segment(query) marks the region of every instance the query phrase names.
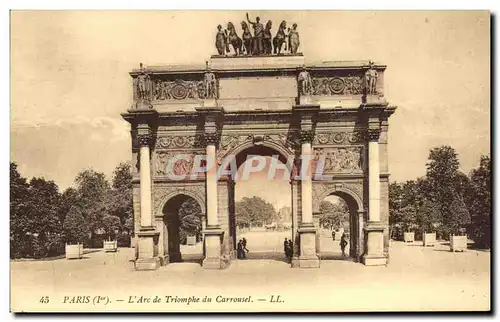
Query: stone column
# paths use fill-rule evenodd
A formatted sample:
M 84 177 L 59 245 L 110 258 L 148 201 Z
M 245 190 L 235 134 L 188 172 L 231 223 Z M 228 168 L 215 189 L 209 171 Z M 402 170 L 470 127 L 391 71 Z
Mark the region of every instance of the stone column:
M 380 265 L 384 265 L 387 263 L 387 259 L 383 253 L 383 235 L 384 227 L 380 220 L 380 172 L 379 145 L 380 127 L 376 126 L 371 127 L 371 123 L 367 134 L 369 154 L 368 158 L 369 162 L 368 168 L 369 176 L 368 191 L 369 195 L 368 216 L 368 221 L 365 226 L 366 249 L 363 258 L 363 263 L 369 266 Z
M 216 132 L 205 134 L 207 166 L 212 165 L 206 172 L 206 201 L 207 207 L 206 211 L 207 217 L 207 226 L 204 232 L 205 254 L 206 256 L 203 262 L 203 268 L 221 268 L 221 253 L 222 231 L 220 228 L 218 220 L 218 196 L 217 169 L 216 146 L 218 143 L 218 136 Z
M 160 266 L 160 261 L 158 255 L 157 247 L 155 247 L 155 242 L 158 242 L 158 238 L 159 233 L 152 224 L 152 218 L 151 205 L 152 201 L 151 194 L 151 184 L 150 145 L 152 138 L 150 126 L 146 124 L 140 124 L 137 128 L 137 140 L 140 147 L 140 217 L 141 227 L 137 234 L 138 238 L 137 251 L 137 258 L 135 262 L 135 268 L 138 270 L 154 270 Z
M 312 171 L 311 167 L 312 149 L 312 141 L 314 137 L 314 132 L 311 130 L 304 130 L 300 132 L 301 142 L 301 169 L 300 173 L 301 177 L 301 222 L 299 227 L 300 241 L 299 267 L 312 268 L 319 267 L 319 259 L 316 250 L 316 229 L 313 223 L 312 202 Z

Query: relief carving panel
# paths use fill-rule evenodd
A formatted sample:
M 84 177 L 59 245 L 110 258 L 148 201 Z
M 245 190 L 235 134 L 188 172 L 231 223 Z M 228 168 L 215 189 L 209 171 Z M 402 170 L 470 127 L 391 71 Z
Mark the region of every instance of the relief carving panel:
M 364 86 L 363 77 L 357 76 L 347 75 L 349 76 L 329 77 L 317 77 L 313 78 L 313 95 L 324 95 L 328 96 L 337 95 L 362 95 L 364 92 Z
M 314 160 L 318 162 L 322 159 L 324 163 L 323 173 L 341 173 L 343 174 L 362 173 L 362 154 L 363 148 L 359 146 L 357 147 L 326 148 L 314 148 Z
M 180 151 L 173 151 L 167 152 L 157 151 L 155 159 L 155 176 L 183 176 L 188 175 L 191 173 L 195 159 L 196 153 L 188 153 Z

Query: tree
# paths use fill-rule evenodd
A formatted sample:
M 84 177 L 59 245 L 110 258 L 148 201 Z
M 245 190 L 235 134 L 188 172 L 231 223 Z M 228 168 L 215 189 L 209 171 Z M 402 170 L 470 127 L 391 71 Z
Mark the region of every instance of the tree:
M 120 217 L 121 224 L 125 224 L 126 219 L 133 217 L 133 202 L 132 179 L 131 167 L 130 163 L 124 163 L 122 162 L 115 168 L 112 179 L 112 187 L 108 201 L 108 212 L 113 215 Z
M 339 203 L 333 203 L 326 200 L 321 201 L 319 209 L 320 215 L 320 225 L 327 226 L 342 226 L 345 221 L 349 220 L 349 209 L 347 205 L 343 199 L 339 199 Z
M 29 186 L 25 178 L 24 179 L 18 171 L 16 163 L 11 162 L 10 165 L 10 231 L 11 239 L 15 238 L 16 239 L 24 235 L 32 229 L 31 217 L 27 216 L 28 212 Z
M 432 232 L 435 230 L 435 226 L 439 221 L 439 209 L 436 204 L 429 200 L 424 200 L 421 206 L 417 209 L 415 221 L 418 226 L 422 231 L 422 233 L 427 232 Z
M 86 224 L 84 216 L 79 212 L 79 207 L 72 207 L 69 211 L 65 219 L 63 226 L 66 239 L 69 243 L 81 243 L 89 237 L 90 231 L 88 225 Z
M 106 233 L 107 237 L 111 240 L 116 238 L 116 232 L 121 230 L 121 227 L 120 218 L 116 216 L 112 215 L 107 215 L 106 213 L 103 218 L 103 227 Z
M 77 206 L 79 208 L 78 212 L 82 215 L 90 231 L 91 237 L 100 229 L 104 227 L 102 221 L 105 214 L 107 214 L 109 207 L 108 203 L 109 201 L 108 197 L 110 192 L 110 186 L 103 173 L 99 173 L 91 169 L 87 169 L 78 173 L 75 181 L 77 188 L 79 199 Z
M 31 228 L 31 233 L 35 233 L 39 235 L 55 235 L 61 231 L 61 224 L 59 220 L 59 215 L 60 195 L 58 191 L 58 186 L 52 181 L 47 181 L 42 178 L 31 178 L 29 185 L 29 198 L 30 205 L 28 208 L 28 216 L 34 220 L 35 224 Z
M 33 226 L 33 219 L 28 216 L 29 198 L 29 186 L 25 178 L 18 172 L 16 163 L 11 162 L 10 165 L 10 257 L 15 258 L 26 257 L 27 254 L 31 252 L 31 242 L 29 233 Z
M 62 194 L 60 198 L 60 202 L 58 212 L 59 219 L 61 223 L 64 223 L 66 215 L 67 215 L 70 209 L 70 208 L 79 203 L 79 195 L 77 190 L 71 187 L 68 187 Z
M 460 234 L 462 229 L 466 228 L 466 225 L 470 224 L 471 219 L 467 207 L 464 202 L 460 195 L 456 194 L 453 199 L 449 209 L 450 219 L 447 226 L 449 227 L 451 234 Z
M 476 246 L 484 248 L 491 248 L 491 165 L 491 160 L 489 156 L 482 155 L 480 159 L 480 164 L 478 168 L 471 171 L 470 179 L 471 185 L 471 191 L 469 201 L 468 201 L 472 224 L 471 227 L 471 234 L 474 239 Z
M 458 225 L 463 225 L 462 219 L 467 221 L 463 218 L 467 217 L 468 210 L 464 203 L 464 195 L 467 195 L 470 188 L 468 177 L 459 172 L 459 165 L 458 156 L 455 150 L 449 146 L 441 146 L 430 150 L 429 159 L 427 166 L 427 177 L 431 189 L 429 189 L 429 197 L 437 206 L 439 210 L 439 216 L 444 235 L 448 232 L 456 231 Z
M 415 229 L 416 225 L 416 215 L 417 211 L 414 205 L 406 205 L 406 206 L 400 209 L 401 222 L 403 230 L 406 231 L 410 231 Z
M 250 198 L 246 197 L 240 201 L 236 203 L 236 224 L 241 227 L 248 227 L 251 225 L 261 225 L 272 221 L 276 219 L 277 215 L 275 210 L 272 204 L 259 197 L 255 197 Z

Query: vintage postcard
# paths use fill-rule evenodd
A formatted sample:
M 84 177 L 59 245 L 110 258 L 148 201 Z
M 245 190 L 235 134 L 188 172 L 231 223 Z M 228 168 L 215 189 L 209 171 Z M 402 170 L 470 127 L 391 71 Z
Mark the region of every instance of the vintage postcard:
M 490 11 L 24 11 L 11 11 L 10 282 L 12 312 L 331 312 L 490 311 L 491 305 Z

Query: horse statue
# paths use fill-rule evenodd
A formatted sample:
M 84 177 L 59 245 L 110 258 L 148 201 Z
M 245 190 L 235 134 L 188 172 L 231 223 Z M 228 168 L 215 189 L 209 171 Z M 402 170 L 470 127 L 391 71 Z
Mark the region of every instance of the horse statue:
M 251 55 L 253 54 L 252 49 L 253 48 L 252 44 L 253 38 L 250 32 L 250 30 L 248 25 L 245 21 L 241 21 L 241 26 L 243 30 L 242 39 L 243 37 L 243 48 L 244 48 L 247 55 Z
M 266 24 L 263 35 L 263 44 L 264 54 L 269 55 L 273 54 L 272 53 L 272 33 L 271 35 L 272 22 L 270 19 Z
M 286 21 L 282 21 L 279 27 L 279 29 L 276 35 L 273 39 L 274 53 L 279 55 L 281 53 L 281 49 L 284 43 L 286 48 L 286 38 L 287 38 L 285 34 L 286 26 Z
M 230 22 L 228 22 L 227 26 L 227 30 L 229 30 L 229 34 L 227 35 L 227 39 L 228 43 L 232 45 L 236 56 L 238 56 L 241 52 L 242 44 L 242 40 L 237 34 L 234 25 Z M 229 46 L 227 46 L 226 50 L 229 51 Z

